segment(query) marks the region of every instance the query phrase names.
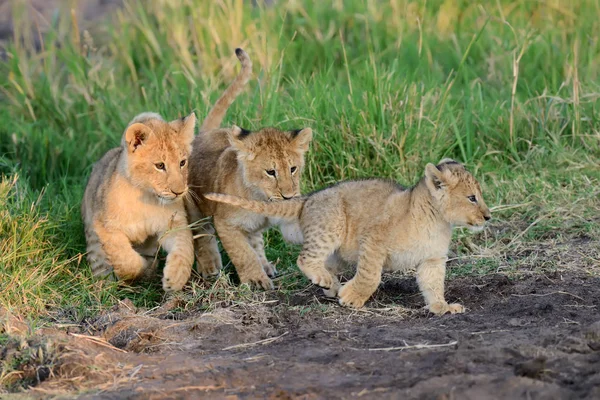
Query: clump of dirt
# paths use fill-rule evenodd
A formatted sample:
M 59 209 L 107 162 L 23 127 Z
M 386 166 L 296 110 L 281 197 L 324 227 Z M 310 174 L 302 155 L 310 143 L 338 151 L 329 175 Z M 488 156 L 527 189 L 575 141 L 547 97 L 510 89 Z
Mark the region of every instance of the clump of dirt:
M 37 387 L 43 382 L 47 383 L 42 392 L 51 391 L 79 390 L 96 387 L 109 381 L 119 380 L 119 374 L 133 367 L 122 364 L 120 355 L 113 351 L 105 352 L 107 344 L 96 338 L 79 335 L 68 335 L 63 332 L 46 329 L 38 333 L 27 336 L 12 336 L 6 333 L 0 334 L 0 398 L 4 392 L 18 392 Z M 119 371 L 115 370 L 115 365 L 119 365 Z M 129 375 L 126 380 L 131 381 Z
M 57 363 L 57 356 L 63 350 L 60 344 L 57 345 L 43 337 L 38 336 L 26 339 L 10 336 L 6 334 L 0 334 L 0 385 L 12 391 L 18 390 L 37 385 L 50 377 L 51 371 Z

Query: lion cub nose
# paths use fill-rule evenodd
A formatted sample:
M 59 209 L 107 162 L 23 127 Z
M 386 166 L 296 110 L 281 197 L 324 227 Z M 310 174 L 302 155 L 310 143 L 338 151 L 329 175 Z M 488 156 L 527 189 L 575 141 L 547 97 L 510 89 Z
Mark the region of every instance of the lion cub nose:
M 489 215 L 484 215 L 484 217 L 485 221 L 489 221 L 491 219 L 491 215 L 487 214 Z

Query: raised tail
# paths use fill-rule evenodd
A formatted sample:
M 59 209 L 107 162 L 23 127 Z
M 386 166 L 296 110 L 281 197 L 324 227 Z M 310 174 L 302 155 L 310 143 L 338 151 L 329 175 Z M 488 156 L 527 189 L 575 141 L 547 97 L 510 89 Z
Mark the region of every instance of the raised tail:
M 288 220 L 298 220 L 305 202 L 306 198 L 299 197 L 281 201 L 268 202 L 248 200 L 241 197 L 216 193 L 208 193 L 203 196 L 212 201 L 229 204 L 235 206 L 260 214 L 267 216 L 275 217 Z
M 240 48 L 235 49 L 236 57 L 240 60 L 242 68 L 240 72 L 234 80 L 217 101 L 204 120 L 202 125 L 200 128 L 200 132 L 206 131 L 219 128 L 228 109 L 250 79 L 252 72 L 252 62 L 246 52 Z

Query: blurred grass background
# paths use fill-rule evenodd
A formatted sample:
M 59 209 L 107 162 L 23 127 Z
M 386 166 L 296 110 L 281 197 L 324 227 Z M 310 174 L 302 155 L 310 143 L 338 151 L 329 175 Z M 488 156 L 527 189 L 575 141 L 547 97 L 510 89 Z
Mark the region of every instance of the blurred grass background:
M 164 299 L 158 284 L 145 284 L 128 287 L 92 281 L 84 259 L 85 243 L 79 209 L 84 187 L 93 163 L 107 150 L 118 145 L 126 123 L 141 111 L 155 111 L 171 119 L 194 110 L 201 119 L 239 69 L 233 50 L 242 46 L 254 61 L 255 78 L 229 111 L 224 124 L 236 123 L 249 129 L 272 125 L 284 128 L 312 127 L 316 134 L 308 159 L 304 192 L 343 179 L 371 176 L 391 177 L 406 185 L 417 181 L 426 163 L 450 156 L 466 163 L 481 181 L 488 204 L 494 207 L 495 222 L 487 232 L 473 237 L 457 233 L 456 255 L 487 254 L 490 258 L 455 272 L 472 273 L 520 269 L 507 254 L 529 244 L 599 235 L 600 137 L 599 128 L 600 2 L 595 0 L 565 1 L 556 0 L 436 1 L 384 0 L 325 1 L 307 0 L 276 1 L 270 6 L 239 0 L 126 1 L 108 17 L 87 28 L 75 12 L 80 1 L 70 0 L 45 20 L 44 29 L 23 2 L 11 3 L 14 37 L 6 46 L 0 72 L 0 305 L 32 318 L 70 312 L 66 318 L 78 320 L 127 296 L 139 305 L 154 307 Z M 296 248 L 284 244 L 276 231 L 267 235 L 268 257 L 280 260 L 279 269 L 289 276 L 279 281 L 284 291 L 308 285 L 294 268 Z M 218 285 L 195 280 L 185 294 L 202 302 L 210 302 Z

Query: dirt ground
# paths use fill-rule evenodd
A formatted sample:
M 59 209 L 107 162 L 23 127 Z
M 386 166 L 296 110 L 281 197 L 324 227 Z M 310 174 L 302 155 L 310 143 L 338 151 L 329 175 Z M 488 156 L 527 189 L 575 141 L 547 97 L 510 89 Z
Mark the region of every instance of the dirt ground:
M 365 310 L 353 312 L 325 299 L 316 288 L 284 299 L 273 294 L 269 300 L 254 304 L 239 304 L 204 312 L 177 312 L 174 303 L 155 310 L 137 310 L 127 301 L 111 311 L 80 326 L 43 332 L 46 338 L 51 337 L 60 353 L 52 373 L 45 372 L 45 381 L 26 392 L 31 396 L 46 397 L 57 390 L 80 399 L 193 399 L 197 398 L 234 399 L 326 399 L 349 398 L 382 399 L 543 399 L 600 398 L 600 278 L 588 274 L 557 272 L 514 279 L 499 274 L 455 279 L 448 283 L 447 299 L 464 303 L 468 309 L 467 314 L 436 317 L 425 312 L 414 278 L 389 277 Z

